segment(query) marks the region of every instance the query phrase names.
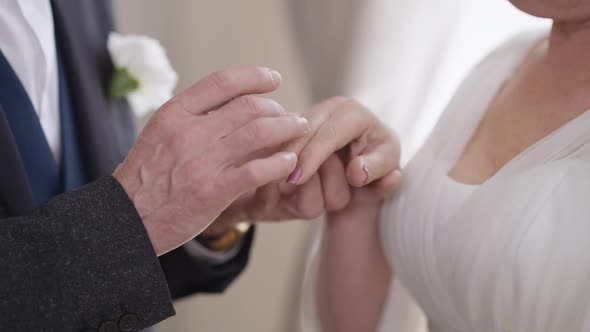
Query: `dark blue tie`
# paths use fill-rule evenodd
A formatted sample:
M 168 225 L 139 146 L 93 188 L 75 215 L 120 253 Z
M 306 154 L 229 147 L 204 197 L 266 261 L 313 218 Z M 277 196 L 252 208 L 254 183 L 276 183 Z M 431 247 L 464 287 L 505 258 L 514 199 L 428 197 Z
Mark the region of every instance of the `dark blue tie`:
M 0 101 L 6 114 L 7 119 L 16 142 L 34 198 L 36 205 L 42 204 L 52 197 L 63 192 L 76 188 L 85 183 L 84 170 L 78 146 L 78 140 L 67 81 L 61 60 L 58 53 L 60 114 L 62 141 L 62 159 L 60 164 L 54 158 L 33 105 L 21 82 L 0 50 Z
M 79 139 L 72 105 L 70 92 L 60 52 L 58 48 L 57 55 L 58 63 L 59 83 L 60 115 L 62 139 L 62 189 L 64 192 L 78 188 L 88 181 L 85 175 L 84 168 L 79 147 Z M 97 93 L 101 93 L 99 90 Z
M 56 161 L 53 156 L 32 103 L 22 84 L 5 57 L 0 50 L 0 100 L 24 165 L 26 174 L 33 193 L 35 203 L 39 204 L 44 202 L 61 191 L 61 172 Z

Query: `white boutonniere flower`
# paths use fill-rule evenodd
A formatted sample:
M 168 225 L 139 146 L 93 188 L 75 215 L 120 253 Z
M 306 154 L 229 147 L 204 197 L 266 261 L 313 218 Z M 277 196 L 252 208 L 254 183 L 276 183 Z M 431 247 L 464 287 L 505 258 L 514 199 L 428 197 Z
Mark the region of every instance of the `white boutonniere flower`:
M 173 96 L 173 91 L 177 83 L 178 78 L 177 74 L 172 67 L 164 49 L 157 40 L 145 36 L 131 35 L 125 36 L 112 32 L 109 36 L 107 45 L 115 67 L 115 71 L 108 87 L 108 93 L 111 98 L 119 99 L 126 98 L 137 116 L 143 116 L 152 111 L 156 110 Z

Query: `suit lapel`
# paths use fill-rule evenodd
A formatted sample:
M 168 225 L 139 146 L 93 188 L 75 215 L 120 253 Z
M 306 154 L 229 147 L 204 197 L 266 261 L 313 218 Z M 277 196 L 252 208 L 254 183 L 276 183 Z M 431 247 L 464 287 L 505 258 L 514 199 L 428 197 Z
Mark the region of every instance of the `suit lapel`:
M 81 155 L 87 175 L 92 180 L 104 175 L 111 174 L 114 169 L 124 158 L 134 139 L 133 121 L 127 102 L 120 100 L 113 100 L 107 97 L 105 91 L 113 71 L 113 66 L 106 46 L 108 35 L 113 29 L 110 1 L 52 0 L 57 39 L 57 43 L 63 57 L 65 73 L 69 83 L 75 123 L 80 141 Z
M 4 112 L 2 105 L 0 105 L 0 155 L 2 159 L 0 175 L 0 206 L 0 211 L 0 215 L 5 214 L 10 216 L 21 215 L 31 210 L 34 206 L 33 199 L 33 195 L 26 176 L 24 166 L 18 152 L 17 146 Z

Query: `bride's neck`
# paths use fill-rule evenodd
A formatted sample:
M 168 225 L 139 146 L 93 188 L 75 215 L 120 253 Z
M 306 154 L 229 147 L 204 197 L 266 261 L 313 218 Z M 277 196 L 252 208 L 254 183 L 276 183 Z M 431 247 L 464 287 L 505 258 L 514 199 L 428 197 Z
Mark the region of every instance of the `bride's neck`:
M 547 59 L 552 66 L 560 67 L 564 70 L 570 69 L 581 74 L 585 74 L 590 80 L 590 18 L 589 20 L 576 22 L 554 22 L 547 45 Z
M 523 66 L 519 79 L 514 81 L 517 87 L 523 86 L 525 91 L 531 95 L 534 101 L 544 100 L 550 104 L 558 102 L 564 105 L 561 109 L 580 110 L 587 110 L 590 106 L 590 53 L 590 20 L 586 22 L 571 23 L 555 22 L 548 39 L 538 45 L 529 55 Z

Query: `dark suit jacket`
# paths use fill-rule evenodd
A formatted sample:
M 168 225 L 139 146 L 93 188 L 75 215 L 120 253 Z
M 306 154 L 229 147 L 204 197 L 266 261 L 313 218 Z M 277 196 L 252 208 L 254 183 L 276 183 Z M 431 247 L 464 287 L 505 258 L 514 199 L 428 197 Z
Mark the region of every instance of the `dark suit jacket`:
M 58 196 L 42 206 L 33 210 L 33 199 L 21 159 L 1 104 L 0 114 L 0 331 L 133 331 L 151 326 L 174 314 L 171 299 L 199 292 L 222 292 L 245 267 L 253 234 L 247 237 L 242 251 L 231 261 L 215 266 L 202 259 L 191 257 L 181 247 L 157 260 L 137 211 L 117 181 L 109 175 L 123 159 L 134 139 L 132 116 L 126 102 L 109 99 L 104 93 L 113 70 L 106 46 L 107 34 L 113 30 L 110 1 L 70 0 L 53 0 L 55 26 L 71 94 L 86 174 L 96 181 L 76 191 Z

